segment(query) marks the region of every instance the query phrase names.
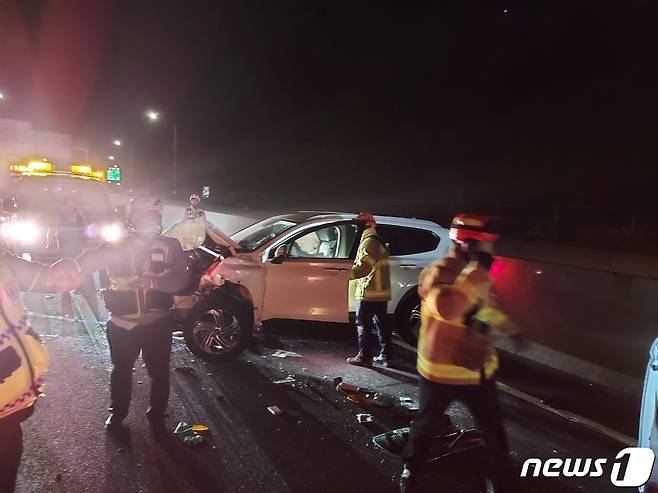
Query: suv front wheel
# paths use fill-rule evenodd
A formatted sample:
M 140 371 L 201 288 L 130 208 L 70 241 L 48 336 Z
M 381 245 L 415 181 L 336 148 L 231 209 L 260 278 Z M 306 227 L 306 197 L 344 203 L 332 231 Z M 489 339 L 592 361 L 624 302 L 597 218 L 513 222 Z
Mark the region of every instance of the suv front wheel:
M 417 346 L 421 322 L 420 313 L 420 299 L 416 293 L 413 293 L 402 303 L 396 312 L 396 331 L 401 338 L 407 343 L 413 347 Z
M 184 336 L 187 346 L 194 354 L 207 361 L 220 361 L 240 356 L 251 340 L 253 320 L 247 308 L 237 300 L 226 296 L 219 296 L 211 294 L 197 303 L 192 309 L 186 319 L 184 330 Z

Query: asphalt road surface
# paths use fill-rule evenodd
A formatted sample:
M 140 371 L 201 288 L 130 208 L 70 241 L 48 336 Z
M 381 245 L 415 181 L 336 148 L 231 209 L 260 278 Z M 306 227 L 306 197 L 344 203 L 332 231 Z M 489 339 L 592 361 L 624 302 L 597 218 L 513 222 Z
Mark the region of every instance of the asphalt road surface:
M 107 415 L 110 362 L 102 325 L 96 324 L 87 311 L 83 323 L 60 319 L 58 296 L 25 295 L 33 325 L 43 337 L 51 356 L 45 397 L 39 400 L 34 416 L 25 423 L 25 448 L 17 492 L 266 492 L 396 492 L 401 462 L 372 446 L 372 435 L 407 424 L 414 414 L 397 406 L 393 408 L 359 407 L 333 388 L 334 377 L 393 396 L 417 397 L 412 354 L 401 349 L 394 369 L 369 370 L 347 366 L 344 359 L 354 353 L 354 339 L 348 327 L 285 323 L 270 327 L 241 358 L 219 365 L 207 364 L 190 354 L 182 341 L 175 340 L 172 356 L 172 390 L 167 425 L 172 431 L 179 421 L 209 426 L 204 445 L 188 446 L 172 436 L 158 441 L 151 435 L 145 418 L 149 381 L 140 360 L 135 364 L 133 405 L 126 421 L 127 433 L 117 437 L 107 435 L 102 424 Z M 526 458 L 613 457 L 624 446 L 607 437 L 508 394 L 500 394 L 514 460 L 518 468 Z M 479 453 L 471 453 L 434 466 L 425 479 L 427 491 L 478 492 L 482 461 Z M 599 478 L 537 478 L 520 480 L 519 492 L 600 492 L 616 491 L 607 477 Z M 465 427 L 471 423 L 466 411 L 457 404 L 450 411 L 455 422 Z M 355 416 L 359 413 L 372 413 L 375 422 L 360 425 Z M 296 352 L 303 357 L 276 358 L 272 355 L 279 349 Z M 286 384 L 273 383 L 291 375 L 295 382 Z M 266 407 L 278 406 L 283 413 L 275 416 Z M 174 368 L 193 368 L 192 373 Z

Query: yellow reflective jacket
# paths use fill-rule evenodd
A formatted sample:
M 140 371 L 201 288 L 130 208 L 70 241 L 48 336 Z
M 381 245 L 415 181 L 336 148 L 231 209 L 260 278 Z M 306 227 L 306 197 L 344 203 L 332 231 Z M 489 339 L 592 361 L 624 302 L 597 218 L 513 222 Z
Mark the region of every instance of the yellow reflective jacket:
M 376 301 L 387 301 L 391 299 L 390 283 L 389 254 L 388 248 L 377 234 L 376 229 L 372 227 L 366 229 L 363 234 L 352 269 L 352 279 L 356 279 L 355 299 L 359 300 Z
M 28 325 L 24 308 L 20 296 L 19 287 L 14 276 L 5 259 L 0 259 L 0 420 L 19 415 L 21 411 L 26 412 L 31 408 L 40 393 L 43 382 L 43 377 L 48 365 L 47 353 L 37 336 Z
M 431 381 L 444 384 L 465 385 L 475 385 L 480 383 L 481 377 L 491 378 L 498 369 L 498 359 L 496 351 L 486 335 L 475 328 L 480 322 L 492 325 L 502 323 L 506 320 L 505 314 L 491 305 L 490 298 L 491 279 L 488 273 L 482 269 L 476 271 L 477 265 L 473 263 L 469 264 L 459 273 L 454 271 L 454 266 L 459 265 L 453 257 L 448 257 L 432 267 L 435 276 L 443 280 L 436 285 L 428 288 L 423 295 L 421 307 L 421 327 L 419 337 L 417 357 L 417 369 L 422 376 Z M 441 313 L 442 296 L 463 296 L 467 301 L 463 309 L 445 318 Z M 451 274 L 442 273 L 441 269 L 453 271 L 452 277 L 455 282 L 450 283 Z

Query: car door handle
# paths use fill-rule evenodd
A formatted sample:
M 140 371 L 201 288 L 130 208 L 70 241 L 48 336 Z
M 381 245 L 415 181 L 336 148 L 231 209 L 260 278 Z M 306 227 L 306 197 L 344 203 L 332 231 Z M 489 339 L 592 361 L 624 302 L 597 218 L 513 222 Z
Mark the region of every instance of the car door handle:
M 401 264 L 400 267 L 406 269 L 411 269 L 419 267 L 415 264 Z
M 349 269 L 345 268 L 325 268 L 325 270 L 330 271 L 338 272 L 342 271 L 346 271 Z

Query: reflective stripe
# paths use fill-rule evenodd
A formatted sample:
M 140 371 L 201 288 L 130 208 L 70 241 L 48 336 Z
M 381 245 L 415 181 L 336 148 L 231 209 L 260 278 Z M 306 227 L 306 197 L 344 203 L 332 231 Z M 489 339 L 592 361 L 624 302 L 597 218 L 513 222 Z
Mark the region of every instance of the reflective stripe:
M 499 309 L 492 307 L 485 307 L 478 311 L 474 318 L 480 321 L 495 327 L 501 326 L 508 322 L 508 318 L 506 314 Z
M 441 383 L 458 384 L 463 385 L 476 384 L 480 382 L 481 378 L 480 372 L 467 369 L 463 367 L 447 364 L 441 364 L 433 363 L 418 354 L 417 363 L 417 368 L 420 374 L 429 380 Z M 489 379 L 493 377 L 498 368 L 498 358 L 494 354 L 485 365 L 484 371 L 485 377 Z
M 368 290 L 364 290 L 361 296 L 357 296 L 357 299 L 372 300 L 376 299 L 379 300 L 383 300 L 387 301 L 391 299 L 391 294 L 390 290 L 379 290 L 379 291 L 371 289 L 366 289 Z

